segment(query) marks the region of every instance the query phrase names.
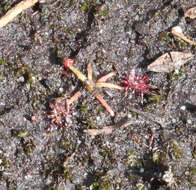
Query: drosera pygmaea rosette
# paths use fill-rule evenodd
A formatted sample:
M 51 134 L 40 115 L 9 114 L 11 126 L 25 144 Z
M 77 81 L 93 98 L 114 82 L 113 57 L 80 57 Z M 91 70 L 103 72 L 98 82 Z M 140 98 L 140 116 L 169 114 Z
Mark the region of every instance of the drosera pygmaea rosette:
M 121 83 L 124 85 L 124 89 L 127 91 L 130 90 L 134 93 L 136 93 L 140 95 L 141 95 L 142 100 L 142 104 L 143 102 L 144 94 L 149 94 L 152 87 L 148 82 L 149 82 L 149 79 L 147 75 L 145 74 L 143 74 L 139 72 L 137 73 L 134 68 L 131 73 L 128 77 L 124 78 Z

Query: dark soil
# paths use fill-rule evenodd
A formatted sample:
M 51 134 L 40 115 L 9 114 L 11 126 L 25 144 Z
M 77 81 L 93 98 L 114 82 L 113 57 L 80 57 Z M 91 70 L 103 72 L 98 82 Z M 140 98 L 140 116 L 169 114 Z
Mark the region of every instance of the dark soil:
M 195 21 L 184 17 L 184 12 L 196 5 L 194 0 L 99 0 L 45 0 L 22 13 L 9 24 L 0 30 L 0 190 L 130 190 L 163 190 L 167 189 L 190 190 L 196 189 L 196 61 L 195 57 L 177 71 L 167 74 L 160 73 L 146 72 L 146 67 L 161 55 L 171 51 L 190 51 L 195 55 L 196 48 L 171 35 L 170 31 L 172 27 L 179 25 L 190 39 L 196 41 L 196 26 Z M 117 75 L 109 81 L 118 85 L 134 68 L 139 73 L 146 73 L 153 88 L 150 94 L 146 94 L 142 103 L 141 96 L 133 93 L 101 88 L 100 93 L 116 113 L 113 119 L 101 105 L 70 70 L 64 68 L 63 61 L 68 58 L 74 59 L 76 67 L 85 74 L 87 73 L 87 63 L 92 63 L 95 77 L 98 78 L 112 71 L 117 71 Z M 72 105 L 72 122 L 60 127 L 52 124 L 48 117 L 50 111 L 49 104 L 59 97 L 65 96 L 70 97 L 79 89 L 83 89 L 83 95 Z M 88 136 L 83 130 L 88 129 L 98 129 L 111 124 L 116 129 L 109 135 Z M 4 15 L 9 9 L 19 2 L 18 0 L 0 0 L 0 16 Z

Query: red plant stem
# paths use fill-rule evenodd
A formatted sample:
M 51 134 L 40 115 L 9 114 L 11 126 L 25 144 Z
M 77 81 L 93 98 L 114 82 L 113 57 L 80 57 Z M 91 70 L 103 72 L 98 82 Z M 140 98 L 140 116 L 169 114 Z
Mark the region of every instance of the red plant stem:
M 95 96 L 100 103 L 102 104 L 112 117 L 115 115 L 113 110 L 112 109 L 102 97 L 97 93 L 96 92 Z
M 111 72 L 103 76 L 99 79 L 98 78 L 97 82 L 100 83 L 104 82 L 113 76 L 116 75 L 116 72 Z

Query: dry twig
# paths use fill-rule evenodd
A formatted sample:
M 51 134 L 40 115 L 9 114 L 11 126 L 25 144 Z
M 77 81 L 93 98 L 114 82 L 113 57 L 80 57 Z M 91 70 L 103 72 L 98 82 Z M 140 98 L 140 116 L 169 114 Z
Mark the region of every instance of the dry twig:
M 4 16 L 0 18 L 0 28 L 4 27 L 5 26 L 10 22 L 19 14 L 23 11 L 31 7 L 36 3 L 39 1 L 37 0 L 23 0 L 7 12 Z
M 83 131 L 89 135 L 94 136 L 102 134 L 106 135 L 111 134 L 114 129 L 114 126 L 105 126 L 100 129 L 88 129 Z
M 184 41 L 192 45 L 196 45 L 196 42 L 193 41 L 187 38 L 183 33 L 181 27 L 177 26 L 175 27 L 173 27 L 171 31 L 172 34 L 175 35 L 180 38 Z

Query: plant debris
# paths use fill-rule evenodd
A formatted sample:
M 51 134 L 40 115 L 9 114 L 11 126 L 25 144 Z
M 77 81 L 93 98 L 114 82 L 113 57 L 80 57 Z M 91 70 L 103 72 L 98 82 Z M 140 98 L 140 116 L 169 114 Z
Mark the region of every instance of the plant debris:
M 196 7 L 192 7 L 194 8 L 191 8 L 185 12 L 184 16 L 187 17 L 192 18 L 190 19 L 195 19 L 196 17 Z
M 31 7 L 37 3 L 39 1 L 37 0 L 25 0 L 19 3 L 10 10 L 2 17 L 0 19 L 0 28 L 4 27 L 5 26 L 10 22 L 19 14 L 23 11 Z
M 157 72 L 162 72 L 169 73 L 180 67 L 189 61 L 193 58 L 193 54 L 189 52 L 178 52 L 172 51 L 174 52 L 166 53 L 164 54 L 154 61 L 154 62 L 149 65 L 148 65 L 147 69 L 150 71 Z
M 196 45 L 196 42 L 193 41 L 189 39 L 184 35 L 180 26 L 175 26 L 177 27 L 173 27 L 171 31 L 172 34 L 175 35 L 183 40 L 188 43 L 192 45 Z
M 83 131 L 89 135 L 94 136 L 98 135 L 103 134 L 107 135 L 112 133 L 113 130 L 113 126 L 105 126 L 100 129 L 88 129 Z

